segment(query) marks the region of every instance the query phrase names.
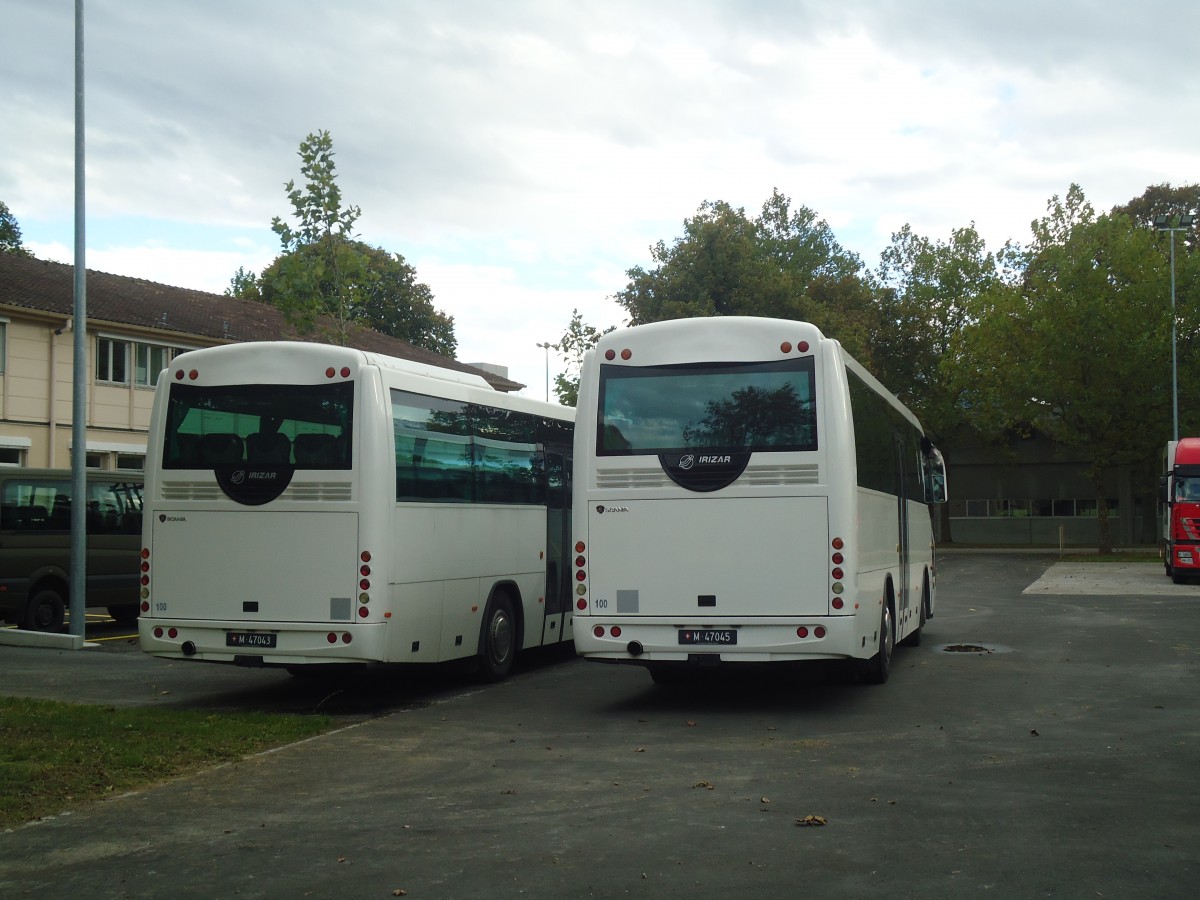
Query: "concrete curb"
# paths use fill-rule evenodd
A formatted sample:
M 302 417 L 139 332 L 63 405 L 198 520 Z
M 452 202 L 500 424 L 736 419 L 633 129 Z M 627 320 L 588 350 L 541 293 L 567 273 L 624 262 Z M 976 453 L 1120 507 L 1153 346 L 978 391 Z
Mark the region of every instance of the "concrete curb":
M 98 646 L 97 644 L 86 642 L 83 636 L 71 634 L 52 633 L 22 630 L 11 628 L 2 628 L 0 632 L 0 644 L 13 646 L 65 650 L 76 650 Z

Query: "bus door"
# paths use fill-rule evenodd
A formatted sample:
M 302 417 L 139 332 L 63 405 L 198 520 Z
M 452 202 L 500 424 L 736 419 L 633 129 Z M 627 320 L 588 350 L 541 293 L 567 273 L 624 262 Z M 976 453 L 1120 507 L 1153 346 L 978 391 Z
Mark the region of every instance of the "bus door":
M 571 477 L 572 459 L 570 450 L 547 449 L 545 453 L 547 501 L 545 612 L 542 643 L 549 644 L 563 640 L 567 614 L 571 603 L 570 583 L 571 569 L 569 557 L 571 550 L 570 528 L 571 524 Z
M 899 583 L 895 585 L 897 609 L 896 608 L 897 629 L 902 613 L 909 608 L 910 580 L 909 566 L 910 560 L 908 500 L 911 492 L 923 489 L 920 484 L 913 484 L 909 474 L 911 468 L 904 436 L 899 430 L 893 433 L 896 458 L 896 473 L 898 529 L 897 547 L 899 571 Z

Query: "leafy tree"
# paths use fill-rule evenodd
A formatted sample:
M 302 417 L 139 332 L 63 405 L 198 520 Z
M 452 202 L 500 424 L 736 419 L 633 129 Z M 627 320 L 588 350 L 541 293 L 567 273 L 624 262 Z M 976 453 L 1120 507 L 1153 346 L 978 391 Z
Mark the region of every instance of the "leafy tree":
M 1033 244 L 1025 251 L 1009 247 L 1003 255 L 1021 278 L 995 283 L 974 301 L 968 323 L 955 343 L 961 360 L 958 375 L 965 403 L 982 430 L 997 433 L 1005 427 L 1035 427 L 1063 445 L 1078 448 L 1091 460 L 1087 473 L 1095 486 L 1100 518 L 1100 550 L 1111 550 L 1103 476 L 1111 467 L 1145 461 L 1164 443 L 1169 421 L 1169 308 L 1163 302 L 1168 275 L 1158 236 L 1121 213 L 1097 216 L 1078 185 L 1072 185 L 1065 198 L 1052 197 L 1045 217 L 1033 223 Z M 1188 331 L 1196 335 L 1200 321 L 1192 314 Z
M 964 423 L 959 391 L 954 384 L 953 338 L 967 323 L 972 301 L 997 284 L 999 277 L 995 256 L 986 251 L 985 244 L 973 225 L 952 230 L 949 241 L 934 241 L 914 233 L 908 224 L 893 235 L 891 243 L 883 252 L 875 275 L 881 288 L 879 303 L 882 324 L 873 340 L 878 377 L 916 413 L 935 440 L 958 429 Z
M 554 390 L 561 404 L 572 407 L 577 406 L 580 370 L 585 352 L 594 347 L 602 335 L 614 330 L 616 326 L 611 326 L 602 332 L 584 322 L 577 307 L 573 312 L 571 321 L 563 335 L 553 348 L 566 359 L 567 370 L 556 375 Z
M 861 279 L 861 260 L 838 244 L 829 226 L 807 207 L 792 208 L 790 199 L 775 190 L 754 219 L 723 201 L 703 202 L 694 218 L 684 220 L 684 234 L 669 245 L 661 240 L 650 249 L 655 268 L 634 267 L 627 272 L 630 282 L 613 298 L 628 312 L 630 325 L 677 318 L 723 315 L 757 315 L 809 321 L 845 342 L 854 354 L 870 357 L 868 337 L 873 331 L 875 310 L 869 286 Z
M 277 216 L 272 221 L 272 230 L 279 236 L 284 253 L 276 260 L 277 268 L 268 281 L 261 279 L 260 289 L 267 300 L 282 310 L 287 318 L 302 333 L 313 333 L 323 316 L 333 323 L 330 339 L 345 345 L 347 327 L 353 319 L 353 308 L 360 302 L 354 293 L 363 280 L 363 261 L 351 248 L 352 228 L 362 212 L 356 205 L 343 208 L 340 188 L 337 184 L 332 139 L 328 130 L 309 135 L 300 145 L 301 172 L 307 182 L 302 190 L 291 179 L 284 185 L 298 223 L 295 228 Z
M 416 270 L 405 261 L 403 256 L 359 241 L 345 241 L 346 256 L 354 265 L 342 267 L 342 289 L 347 300 L 343 313 L 346 325 L 353 323 L 399 338 L 452 359 L 458 350 L 453 318 L 435 308 L 431 288 L 416 280 Z M 277 306 L 278 284 L 286 283 L 289 260 L 286 255 L 276 258 L 257 279 L 242 278 L 241 293 L 235 291 L 239 277 L 235 275 L 231 290 L 234 296 L 262 300 Z M 320 256 L 322 247 L 309 245 L 296 250 L 291 256 L 303 259 Z M 316 285 L 321 292 L 328 293 L 335 290 L 326 269 L 322 269 L 323 279 Z M 321 267 L 318 260 L 310 259 L 310 272 Z
M 906 224 L 882 253 L 876 276 L 879 287 L 880 326 L 872 341 L 875 373 L 918 417 L 933 441 L 944 448 L 963 435 L 968 423 L 955 375 L 959 361 L 954 351 L 954 337 L 965 326 L 972 301 L 999 282 L 995 257 L 989 253 L 973 225 L 953 230 L 948 241 L 933 241 L 917 234 Z M 941 520 L 940 535 L 943 543 L 953 540 L 948 504 L 937 507 Z
M 21 231 L 17 221 L 4 202 L 0 200 L 0 252 L 6 252 L 28 257 L 33 255 L 23 247 Z
M 453 318 L 434 307 L 432 289 L 416 280 L 416 270 L 400 255 L 355 239 L 352 229 L 361 212 L 357 206 L 344 207 L 337 183 L 332 141 L 328 130 L 309 135 L 300 145 L 301 171 L 306 183 L 302 190 L 291 180 L 285 186 L 297 223 L 294 227 L 275 216 L 271 229 L 279 236 L 284 251 L 259 276 L 240 267 L 226 290 L 226 295 L 265 302 L 278 307 L 302 335 L 322 329 L 325 338 L 344 345 L 351 324 L 370 328 L 452 358 L 457 348 Z
M 1175 187 L 1165 183 L 1148 187 L 1142 195 L 1114 208 L 1113 214 L 1126 214 L 1134 223 L 1151 227 L 1155 217 L 1166 215 L 1174 222 L 1174 217 L 1182 213 L 1196 213 L 1200 206 L 1200 184 L 1192 184 Z M 1194 222 L 1190 233 L 1176 235 L 1177 251 L 1197 252 L 1200 247 L 1200 222 Z

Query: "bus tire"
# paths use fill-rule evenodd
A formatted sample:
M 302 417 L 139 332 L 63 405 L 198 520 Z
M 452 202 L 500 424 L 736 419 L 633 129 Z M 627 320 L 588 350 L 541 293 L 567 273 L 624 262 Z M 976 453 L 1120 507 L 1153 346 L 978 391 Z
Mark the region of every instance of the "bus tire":
M 47 632 L 61 632 L 65 621 L 65 601 L 59 592 L 51 588 L 39 588 L 33 592 L 27 604 L 21 627 L 27 630 Z
M 488 605 L 484 620 L 479 653 L 479 676 L 484 682 L 494 683 L 504 680 L 511 671 L 518 648 L 517 626 L 511 600 L 506 593 L 497 592 Z
M 885 684 L 890 676 L 891 661 L 895 643 L 894 638 L 895 634 L 893 617 L 890 604 L 885 597 L 882 607 L 878 636 L 879 648 L 875 655 L 861 662 L 860 674 L 861 680 L 871 684 Z

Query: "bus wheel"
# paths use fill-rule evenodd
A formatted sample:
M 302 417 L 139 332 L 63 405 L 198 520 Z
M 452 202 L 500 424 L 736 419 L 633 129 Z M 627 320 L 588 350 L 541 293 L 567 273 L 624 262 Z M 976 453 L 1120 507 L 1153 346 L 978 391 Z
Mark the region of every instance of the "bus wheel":
M 517 650 L 516 624 L 511 602 L 506 594 L 497 593 L 489 604 L 484 623 L 484 630 L 481 640 L 479 673 L 483 680 L 489 682 L 498 682 L 507 677 L 512 668 Z
M 29 600 L 21 627 L 27 630 L 50 632 L 62 631 L 65 619 L 65 602 L 59 593 L 52 589 L 44 588 L 35 592 Z
M 884 599 L 879 630 L 879 648 L 876 654 L 870 658 L 862 661 L 861 676 L 864 681 L 874 684 L 884 684 L 889 680 L 892 654 L 894 649 L 894 624 L 890 604 Z

